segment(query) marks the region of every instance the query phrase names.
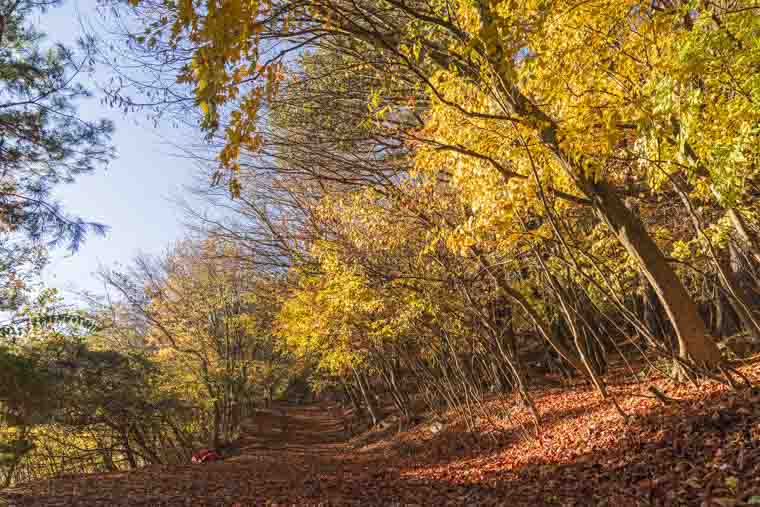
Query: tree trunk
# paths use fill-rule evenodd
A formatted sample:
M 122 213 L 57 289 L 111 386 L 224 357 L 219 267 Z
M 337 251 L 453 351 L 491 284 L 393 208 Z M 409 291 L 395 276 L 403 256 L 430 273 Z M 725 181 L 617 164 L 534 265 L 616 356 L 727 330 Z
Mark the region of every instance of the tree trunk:
M 607 224 L 630 256 L 636 260 L 657 294 L 672 323 L 679 341 L 679 356 L 683 359 L 691 359 L 697 363 L 712 366 L 717 365 L 721 359 L 720 351 L 710 336 L 694 302 L 656 244 L 651 238 L 640 221 L 624 204 L 614 189 L 605 181 L 598 182 L 586 176 L 585 159 L 582 154 L 567 154 L 560 142 L 560 127 L 554 120 L 532 102 L 507 75 L 500 75 L 512 111 L 505 111 L 510 114 L 515 113 L 530 118 L 537 127 L 536 132 L 540 140 L 551 152 L 567 174 L 590 201 L 600 219 Z M 479 3 L 486 11 L 490 11 L 486 3 Z
M 221 438 L 221 409 L 218 401 L 215 401 L 213 407 L 213 423 L 212 436 L 210 444 L 211 448 L 215 448 L 219 447 Z
M 541 335 L 561 357 L 575 368 L 578 372 L 584 372 L 584 366 L 575 354 L 561 343 L 554 340 L 549 328 L 548 324 L 523 295 L 518 291 L 512 288 L 506 280 L 492 272 L 491 265 L 483 254 L 477 249 L 472 246 L 471 251 L 477 256 L 480 263 L 491 275 L 495 283 L 504 294 L 521 308 L 522 308 L 534 324 Z
M 138 467 L 134 453 L 129 440 L 129 430 L 124 430 L 122 438 L 124 449 L 125 456 L 130 467 L 130 469 L 135 469 Z
M 715 324 L 717 334 L 721 337 L 724 338 L 732 336 L 738 332 L 738 319 L 730 303 L 728 298 L 723 291 L 719 291 L 715 303 L 715 311 L 716 315 Z
M 754 338 L 760 339 L 760 326 L 752 314 L 752 304 L 750 295 L 741 286 L 734 273 L 729 262 L 718 258 L 719 268 L 728 293 L 728 300 L 735 313 L 738 317 L 747 333 Z
M 536 326 L 540 333 L 547 342 L 559 355 L 563 359 L 572 366 L 577 371 L 584 375 L 585 369 L 583 364 L 576 354 L 574 353 L 561 342 L 555 339 L 551 332 L 548 324 L 543 318 L 521 294 L 504 283 L 499 287 L 525 311 Z
M 760 337 L 760 325 L 754 317 L 751 310 L 751 302 L 749 296 L 740 286 L 731 268 L 730 264 L 726 259 L 721 257 L 712 244 L 711 240 L 706 234 L 702 225 L 702 221 L 692 204 L 682 178 L 678 176 L 671 178 L 675 190 L 680 197 L 686 210 L 690 217 L 696 232 L 717 268 L 720 282 L 728 294 L 730 303 L 747 331 L 752 337 Z
M 354 408 L 356 418 L 362 416 L 362 408 L 359 400 L 355 393 L 353 388 L 345 381 L 341 379 L 345 392 Z
M 156 450 L 155 447 L 155 443 L 146 440 L 145 436 L 138 426 L 135 424 L 132 428 L 132 433 L 134 436 L 134 440 L 142 451 L 142 455 L 147 458 L 146 461 L 150 460 L 150 464 L 163 464 L 163 460 Z
M 674 351 L 675 344 L 673 330 L 669 320 L 663 314 L 662 306 L 658 298 L 656 293 L 642 272 L 641 281 L 644 289 L 642 303 L 642 319 L 648 333 L 653 337 L 660 337 L 660 342 L 666 346 L 669 350 Z M 655 346 L 658 344 L 654 343 L 649 345 Z
M 569 381 L 573 375 L 573 371 L 568 369 L 562 357 L 552 353 L 553 349 L 547 348 L 546 350 L 545 359 L 548 371 L 551 373 L 557 373 L 563 381 Z M 560 312 L 556 312 L 551 322 L 551 331 L 553 338 L 556 342 L 565 344 L 567 342 L 566 337 L 569 332 L 561 315 Z M 577 370 L 583 374 L 587 373 L 583 370 Z
M 353 372 L 357 383 L 364 399 L 366 407 L 371 419 L 372 426 L 375 426 L 379 420 L 377 411 L 375 407 L 374 400 L 372 400 L 369 392 L 368 391 L 368 386 L 365 386 L 365 383 L 358 371 L 352 367 Z
M 684 360 L 691 360 L 701 365 L 714 366 L 720 362 L 721 356 L 719 349 L 711 337 L 695 303 L 664 257 L 659 248 L 644 228 L 642 224 L 625 206 L 616 193 L 608 184 L 603 182 L 593 184 L 596 210 L 601 219 L 609 226 L 629 255 L 635 259 L 660 300 L 675 330 L 679 345 L 679 357 Z
M 744 247 L 749 251 L 756 262 L 760 265 L 760 244 L 757 239 L 747 226 L 744 218 L 739 211 L 732 208 L 727 210 L 727 214 L 739 239 L 743 244 Z

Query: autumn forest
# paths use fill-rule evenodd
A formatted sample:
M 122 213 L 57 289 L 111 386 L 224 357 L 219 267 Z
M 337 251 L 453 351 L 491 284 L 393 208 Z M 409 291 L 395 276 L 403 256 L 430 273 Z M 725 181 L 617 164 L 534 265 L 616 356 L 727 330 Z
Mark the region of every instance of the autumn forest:
M 56 1 L 0 0 L 0 305 L 0 482 L 8 505 L 285 505 L 696 505 L 708 507 L 760 504 L 760 240 L 760 5 L 741 0 L 99 0 L 99 23 L 72 49 L 43 38 L 35 23 Z M 103 226 L 72 215 L 55 200 L 55 187 L 104 168 L 116 155 L 111 121 L 85 118 L 77 106 L 91 94 L 120 114 L 193 128 L 199 140 L 182 145 L 183 155 L 201 170 L 184 209 L 188 230 L 161 255 L 139 255 L 128 265 L 99 267 L 101 290 L 73 303 L 39 281 L 51 250 L 75 251 Z M 124 473 L 123 489 L 163 472 L 206 487 L 174 492 L 107 494 L 85 479 Z M 278 459 L 297 471 L 282 485 L 279 481 Z M 88 68 L 109 74 L 106 84 L 88 83 Z M 203 448 L 218 462 L 190 464 Z M 254 455 L 273 464 L 246 469 Z

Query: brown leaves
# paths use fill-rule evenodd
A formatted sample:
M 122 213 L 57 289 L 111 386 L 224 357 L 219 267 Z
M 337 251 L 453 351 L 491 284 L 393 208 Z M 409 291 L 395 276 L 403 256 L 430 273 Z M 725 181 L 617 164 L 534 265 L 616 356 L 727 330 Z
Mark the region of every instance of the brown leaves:
M 643 398 L 644 386 L 611 386 L 620 404 L 637 417 L 628 425 L 588 388 L 536 393 L 536 402 L 544 420 L 540 439 L 527 437 L 518 427 L 530 420 L 523 408 L 515 409 L 511 421 L 481 421 L 481 433 L 468 434 L 456 420 L 432 434 L 427 425 L 354 449 L 344 444 L 339 423 L 320 405 L 290 409 L 292 431 L 287 442 L 279 442 L 276 435 L 259 438 L 251 436 L 241 441 L 241 455 L 203 466 L 155 467 L 124 473 L 73 477 L 17 488 L 3 495 L 11 506 L 89 505 L 130 506 L 179 505 L 240 507 L 252 505 L 382 505 L 400 501 L 406 505 L 547 505 L 675 506 L 734 507 L 760 504 L 760 449 L 757 445 L 760 415 L 756 409 L 760 396 L 749 391 L 729 391 L 712 383 L 694 389 L 683 387 L 669 389 L 667 394 L 682 401 L 664 406 L 652 398 Z M 512 402 L 504 399 L 490 401 L 496 414 L 495 405 Z

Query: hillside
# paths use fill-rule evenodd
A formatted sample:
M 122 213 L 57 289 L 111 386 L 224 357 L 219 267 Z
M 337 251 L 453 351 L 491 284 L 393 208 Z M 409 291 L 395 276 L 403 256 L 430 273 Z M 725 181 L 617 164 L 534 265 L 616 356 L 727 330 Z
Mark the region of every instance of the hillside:
M 594 505 L 661 505 L 740 506 L 760 503 L 760 392 L 753 389 L 734 391 L 714 383 L 676 387 L 660 382 L 659 387 L 672 401 L 664 405 L 649 394 L 648 384 L 620 384 L 610 387 L 630 419 L 626 424 L 608 403 L 602 403 L 591 389 L 579 385 L 570 390 L 544 389 L 534 395 L 543 420 L 539 437 L 532 436 L 526 411 L 507 399 L 490 400 L 475 432 L 467 432 L 463 422 L 453 419 L 439 431 L 427 422 L 405 432 L 375 430 L 348 441 L 327 403 L 286 407 L 287 432 L 277 425 L 260 432 L 249 421 L 238 455 L 207 465 L 152 466 L 130 472 L 74 476 L 22 486 L 3 492 L 2 499 L 10 506 L 136 506 L 359 505 Z M 755 364 L 742 370 L 753 381 L 760 379 L 760 366 Z

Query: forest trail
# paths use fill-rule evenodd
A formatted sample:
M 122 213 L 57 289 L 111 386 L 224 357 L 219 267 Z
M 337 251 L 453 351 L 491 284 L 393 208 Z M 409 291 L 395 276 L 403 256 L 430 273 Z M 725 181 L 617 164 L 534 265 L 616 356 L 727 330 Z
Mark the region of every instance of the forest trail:
M 451 422 L 441 431 L 432 432 L 429 423 L 398 434 L 390 422 L 384 434 L 377 432 L 347 440 L 342 423 L 326 403 L 284 407 L 288 429 L 284 433 L 278 416 L 270 428 L 247 424 L 238 455 L 207 464 L 154 466 L 127 472 L 72 476 L 22 485 L 0 493 L 0 504 L 16 507 L 111 506 L 219 506 L 302 505 L 421 506 L 465 505 L 488 506 L 687 506 L 738 507 L 760 503 L 760 389 L 734 390 L 710 382 L 692 386 L 669 387 L 666 393 L 674 399 L 666 406 L 649 396 L 646 384 L 621 383 L 614 387 L 616 397 L 631 418 L 624 422 L 609 403 L 602 402 L 591 387 L 578 385 L 571 390 L 545 389 L 533 394 L 543 420 L 539 437 L 526 435 L 527 410 L 521 409 L 512 398 L 496 398 L 486 403 L 479 429 L 471 434 L 461 422 Z M 756 384 L 760 383 L 760 363 L 743 370 Z M 500 426 L 500 432 L 488 431 L 488 421 Z M 506 409 L 512 412 L 506 419 L 498 415 Z
M 175 466 L 151 466 L 132 471 L 72 476 L 17 487 L 3 492 L 0 499 L 13 507 L 29 506 L 42 507 L 65 506 L 250 506 L 257 505 L 385 505 L 401 500 L 406 504 L 430 505 L 431 501 L 439 505 L 447 503 L 448 498 L 462 498 L 455 494 L 459 488 L 464 495 L 473 488 L 451 486 L 442 492 L 442 503 L 438 503 L 430 496 L 432 484 L 404 481 L 397 470 L 387 467 L 381 454 L 349 452 L 342 422 L 333 415 L 327 403 L 282 407 L 287 419 L 287 429 L 284 434 L 279 424 L 260 432 L 252 423 L 247 424 L 240 442 L 240 454 L 216 462 Z

